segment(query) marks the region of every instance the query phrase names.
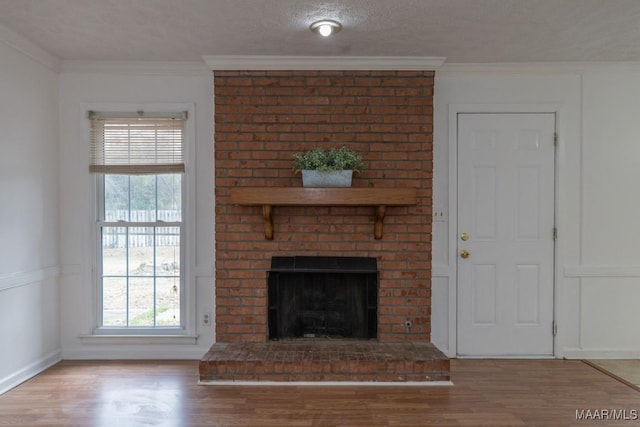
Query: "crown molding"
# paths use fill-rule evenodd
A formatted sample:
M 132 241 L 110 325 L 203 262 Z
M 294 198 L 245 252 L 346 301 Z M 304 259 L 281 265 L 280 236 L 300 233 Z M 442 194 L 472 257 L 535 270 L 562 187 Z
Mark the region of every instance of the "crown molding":
M 59 71 L 60 61 L 58 58 L 46 51 L 27 39 L 12 31 L 0 24 L 0 41 L 42 65 L 54 71 Z
M 640 62 L 523 62 L 515 63 L 447 63 L 438 69 L 439 74 L 450 73 L 559 73 L 583 73 L 587 71 L 600 70 L 623 71 L 623 70 L 634 71 L 640 71 Z
M 415 71 L 436 70 L 444 63 L 446 58 L 442 57 L 385 57 L 363 56 L 252 56 L 230 55 L 206 55 L 202 58 L 211 70 L 409 70 Z
M 61 62 L 60 69 L 60 73 L 105 74 L 136 75 L 190 76 L 195 76 L 210 75 L 210 71 L 206 64 L 202 62 L 158 61 L 101 61 L 79 60 L 65 60 Z

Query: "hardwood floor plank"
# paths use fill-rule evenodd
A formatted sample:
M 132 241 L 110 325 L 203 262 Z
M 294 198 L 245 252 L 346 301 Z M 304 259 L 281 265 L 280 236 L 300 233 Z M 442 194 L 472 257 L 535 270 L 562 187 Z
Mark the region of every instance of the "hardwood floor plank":
M 0 397 L 0 425 L 25 426 L 297 426 L 581 426 L 587 425 L 610 426 L 640 425 L 639 419 L 576 420 L 576 410 L 618 410 L 630 417 L 640 410 L 640 393 L 580 361 L 548 360 L 451 360 L 453 386 L 432 387 L 374 386 L 198 386 L 198 361 L 64 361 Z

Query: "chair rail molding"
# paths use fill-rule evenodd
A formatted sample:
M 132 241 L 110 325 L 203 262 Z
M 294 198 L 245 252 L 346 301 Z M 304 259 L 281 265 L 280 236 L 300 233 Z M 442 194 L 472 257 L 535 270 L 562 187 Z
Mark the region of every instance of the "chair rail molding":
M 61 275 L 61 268 L 58 266 L 50 266 L 28 271 L 12 273 L 4 275 L 0 275 L 0 291 L 4 291 L 8 289 L 19 287 L 41 282 L 47 280 L 57 278 Z
M 567 277 L 581 278 L 592 277 L 609 277 L 632 278 L 640 278 L 640 265 L 615 266 L 607 265 L 568 265 L 564 267 L 564 276 Z

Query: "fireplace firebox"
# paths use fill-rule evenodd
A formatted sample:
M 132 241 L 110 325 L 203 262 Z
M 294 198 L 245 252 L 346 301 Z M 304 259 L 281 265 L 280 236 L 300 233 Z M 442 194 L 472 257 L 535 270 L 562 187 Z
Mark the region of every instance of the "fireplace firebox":
M 303 338 L 360 339 L 375 339 L 377 335 L 377 298 L 378 274 L 376 258 L 367 257 L 328 257 L 295 256 L 291 257 L 273 257 L 268 276 L 268 321 L 269 339 L 274 340 Z

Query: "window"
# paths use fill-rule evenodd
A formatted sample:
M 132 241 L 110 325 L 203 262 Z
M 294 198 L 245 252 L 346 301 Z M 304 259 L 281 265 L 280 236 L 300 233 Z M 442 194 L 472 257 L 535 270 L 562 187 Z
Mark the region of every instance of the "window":
M 151 330 L 184 328 L 184 222 L 183 218 L 185 185 L 184 178 L 185 114 L 151 114 L 147 113 L 125 114 L 90 112 L 92 156 L 90 170 L 97 175 L 97 222 L 96 220 L 99 302 L 100 309 L 98 326 L 102 329 Z

